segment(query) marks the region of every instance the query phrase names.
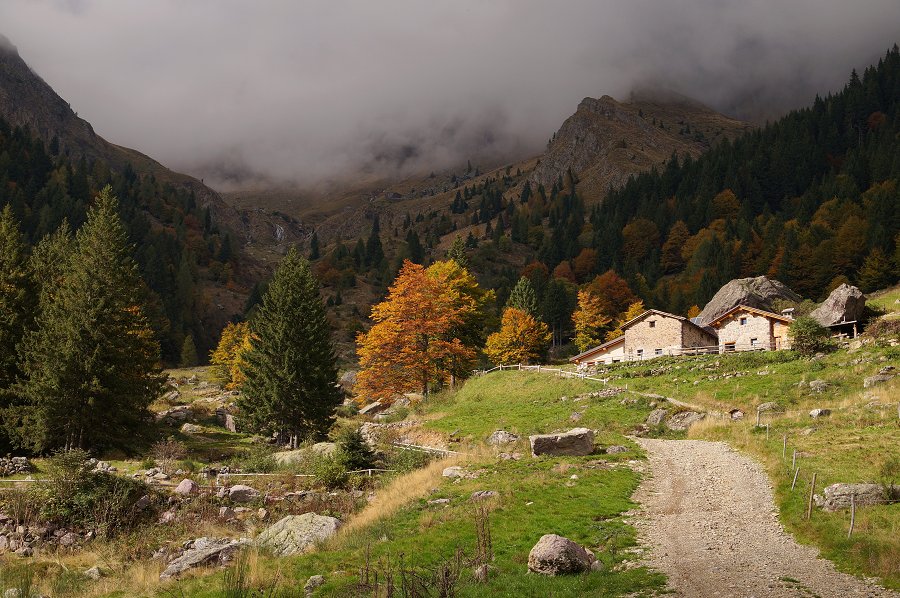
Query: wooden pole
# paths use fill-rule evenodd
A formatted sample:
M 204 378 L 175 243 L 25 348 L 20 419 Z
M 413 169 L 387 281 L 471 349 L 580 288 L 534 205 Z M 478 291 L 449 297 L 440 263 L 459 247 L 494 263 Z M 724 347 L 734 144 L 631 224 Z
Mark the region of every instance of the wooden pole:
M 848 540 L 851 536 L 854 528 L 855 520 L 855 494 L 851 493 L 851 515 L 850 526 L 848 532 Z
M 760 410 L 757 410 L 756 427 L 759 427 L 760 425 L 760 420 L 761 414 Z
M 767 423 L 766 426 L 766 437 L 767 441 L 769 440 L 770 424 Z
M 796 468 L 791 487 L 792 492 L 794 490 L 798 477 L 800 470 L 800 468 Z
M 797 453 L 796 449 L 793 450 L 792 459 L 792 469 L 795 469 L 796 467 L 796 459 Z
M 786 457 L 786 446 L 787 440 L 786 435 L 783 435 L 783 457 L 782 455 L 783 461 Z
M 815 471 L 813 474 L 808 501 L 808 505 L 807 510 L 806 519 L 809 520 L 811 516 L 813 501 L 813 497 L 816 484 L 817 477 L 817 473 Z

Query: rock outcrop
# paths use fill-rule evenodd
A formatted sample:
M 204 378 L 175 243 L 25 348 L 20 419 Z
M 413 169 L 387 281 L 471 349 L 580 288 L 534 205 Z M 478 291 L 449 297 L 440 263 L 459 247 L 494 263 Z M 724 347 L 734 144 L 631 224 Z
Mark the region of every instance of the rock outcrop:
M 546 455 L 557 456 L 578 456 L 589 455 L 593 450 L 594 432 L 586 428 L 576 428 L 563 433 L 535 435 L 529 437 L 532 452 L 532 456 Z
M 278 556 L 286 556 L 298 554 L 308 551 L 317 543 L 332 537 L 337 531 L 342 523 L 334 517 L 324 516 L 313 513 L 306 513 L 302 515 L 292 515 L 284 517 L 265 530 L 257 537 L 256 542 L 259 546 L 270 550 Z
M 224 565 L 229 563 L 240 548 L 250 542 L 245 539 L 236 540 L 229 538 L 212 538 L 202 537 L 185 544 L 183 553 L 168 563 L 167 567 L 160 575 L 161 580 L 173 578 L 190 569 L 202 566 L 219 565 Z
M 700 421 L 705 418 L 705 414 L 691 411 L 683 411 L 672 415 L 666 423 L 666 426 L 673 431 L 685 431 L 692 425 Z
M 589 551 L 580 545 L 564 537 L 554 534 L 543 535 L 529 553 L 528 562 L 528 570 L 532 572 L 551 576 L 583 573 L 591 571 L 597 561 L 596 557 Z
M 836 288 L 820 306 L 810 313 L 811 317 L 824 326 L 828 326 L 839 323 L 857 321 L 862 318 L 865 308 L 866 298 L 858 288 L 845 283 Z
M 487 443 L 491 445 L 500 445 L 513 443 L 519 441 L 519 436 L 516 435 L 504 430 L 497 430 L 490 435 L 487 439 Z
M 866 483 L 849 484 L 845 483 L 838 483 L 825 487 L 824 492 L 824 498 L 820 497 L 817 503 L 826 511 L 831 512 L 850 508 L 852 495 L 853 501 L 857 507 L 881 503 L 886 497 L 884 487 L 878 484 Z
M 773 303 L 779 299 L 797 302 L 802 301 L 801 297 L 781 282 L 762 276 L 752 278 L 735 279 L 729 282 L 720 289 L 707 304 L 697 318 L 700 325 L 705 326 L 737 305 L 743 305 L 769 311 L 773 311 Z

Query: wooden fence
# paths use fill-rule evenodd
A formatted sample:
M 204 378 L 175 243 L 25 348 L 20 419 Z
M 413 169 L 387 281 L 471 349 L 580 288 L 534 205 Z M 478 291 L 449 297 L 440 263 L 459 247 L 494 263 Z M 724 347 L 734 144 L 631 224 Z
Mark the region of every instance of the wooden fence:
M 500 365 L 487 370 L 474 370 L 473 373 L 476 376 L 484 375 L 496 371 L 508 371 L 512 370 L 519 371 L 530 371 L 540 373 L 554 374 L 560 377 L 595 381 L 607 384 L 610 378 L 601 378 L 590 376 L 584 373 L 566 370 L 559 368 L 553 368 L 541 365 L 531 365 L 516 364 L 512 365 Z

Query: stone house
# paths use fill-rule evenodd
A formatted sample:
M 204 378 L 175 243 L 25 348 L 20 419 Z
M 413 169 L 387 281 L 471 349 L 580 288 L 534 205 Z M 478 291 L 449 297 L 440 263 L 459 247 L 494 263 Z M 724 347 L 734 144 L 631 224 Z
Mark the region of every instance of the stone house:
M 585 367 L 601 363 L 607 364 L 622 361 L 639 361 L 662 356 L 716 352 L 718 343 L 714 330 L 701 326 L 685 317 L 656 310 L 649 310 L 622 325 L 623 336 L 588 350 L 570 359 L 573 363 Z
M 788 334 L 788 329 L 793 320 L 790 316 L 777 314 L 745 305 L 738 305 L 727 311 L 711 322 L 710 326 L 717 330 L 719 342 L 719 352 L 790 349 L 790 340 Z

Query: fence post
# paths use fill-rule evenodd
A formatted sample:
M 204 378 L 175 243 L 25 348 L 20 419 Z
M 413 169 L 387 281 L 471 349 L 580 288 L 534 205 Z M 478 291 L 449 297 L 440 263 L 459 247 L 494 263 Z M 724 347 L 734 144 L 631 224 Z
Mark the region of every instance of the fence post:
M 806 516 L 806 519 L 809 520 L 811 516 L 813 502 L 813 498 L 817 477 L 817 472 L 814 472 L 811 483 Z
M 851 515 L 850 526 L 848 532 L 848 540 L 851 536 L 854 528 L 855 518 L 855 494 L 851 492 Z
M 796 468 L 793 479 L 791 487 L 791 491 L 793 491 L 795 487 L 796 481 L 797 481 L 800 470 L 800 468 Z
M 796 449 L 793 450 L 792 459 L 792 469 L 795 469 L 796 465 L 796 457 L 797 453 Z
M 760 425 L 760 421 L 761 413 L 759 409 L 757 411 L 756 423 L 756 427 L 759 427 Z
M 786 435 L 783 435 L 783 452 L 782 459 L 784 460 L 786 457 L 786 444 L 787 440 Z

